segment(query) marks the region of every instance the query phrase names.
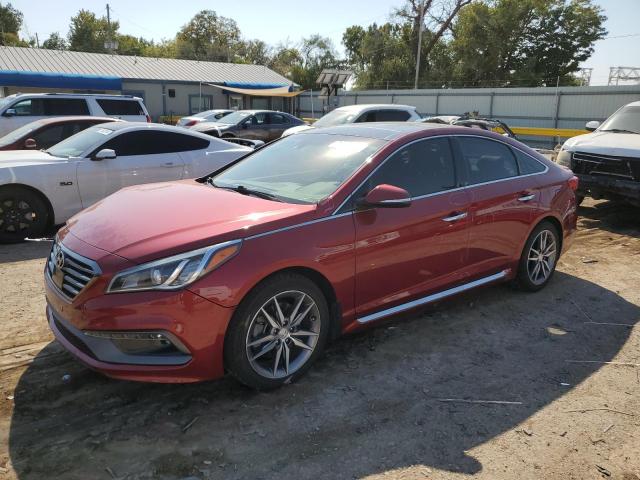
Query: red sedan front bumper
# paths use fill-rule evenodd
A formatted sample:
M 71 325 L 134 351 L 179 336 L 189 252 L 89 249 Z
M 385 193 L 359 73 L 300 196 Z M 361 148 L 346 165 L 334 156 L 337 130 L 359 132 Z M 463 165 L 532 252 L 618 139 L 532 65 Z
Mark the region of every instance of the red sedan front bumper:
M 187 290 L 171 292 L 146 292 L 111 294 L 104 294 L 104 279 L 98 279 L 71 301 L 61 293 L 45 269 L 45 290 L 47 301 L 47 317 L 50 327 L 56 338 L 68 351 L 89 367 L 113 378 L 147 382 L 180 383 L 194 382 L 218 378 L 224 375 L 223 357 L 224 337 L 234 309 L 223 307 Z M 142 353 L 133 355 L 122 353 L 111 339 L 90 335 L 94 332 L 160 332 L 180 345 L 182 350 L 179 354 L 161 357 Z M 93 258 L 100 262 L 90 246 L 84 246 L 72 240 L 67 247 L 87 257 L 93 253 Z

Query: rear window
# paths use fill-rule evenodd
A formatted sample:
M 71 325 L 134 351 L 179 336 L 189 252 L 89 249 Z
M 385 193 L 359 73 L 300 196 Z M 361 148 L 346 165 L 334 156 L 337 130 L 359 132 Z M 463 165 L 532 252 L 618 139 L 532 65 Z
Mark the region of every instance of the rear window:
M 107 115 L 121 115 L 144 116 L 145 114 L 139 102 L 135 100 L 127 100 L 105 99 L 97 99 L 97 103 Z
M 546 166 L 542 164 L 542 163 L 521 151 L 516 149 L 512 149 L 517 159 L 521 175 L 526 175 L 530 174 L 543 172 L 545 170 Z

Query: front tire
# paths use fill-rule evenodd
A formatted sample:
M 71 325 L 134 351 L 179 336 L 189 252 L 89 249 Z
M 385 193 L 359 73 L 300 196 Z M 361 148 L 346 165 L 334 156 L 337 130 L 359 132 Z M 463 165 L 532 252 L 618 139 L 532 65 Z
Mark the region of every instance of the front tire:
M 301 377 L 322 353 L 327 340 L 330 325 L 330 316 L 326 298 L 318 286 L 307 277 L 292 273 L 283 273 L 270 278 L 260 284 L 242 301 L 230 323 L 225 340 L 224 355 L 226 369 L 242 383 L 257 390 L 270 390 Z
M 38 237 L 44 234 L 49 224 L 49 213 L 46 205 L 42 198 L 35 192 L 23 187 L 9 185 L 0 188 L 0 243 L 14 243 L 23 241 L 26 237 Z
M 545 287 L 552 277 L 556 267 L 558 258 L 560 254 L 560 240 L 557 228 L 550 221 L 543 221 L 534 229 L 527 241 L 523 250 L 520 261 L 516 281 L 517 286 L 524 290 L 534 292 L 539 290 Z

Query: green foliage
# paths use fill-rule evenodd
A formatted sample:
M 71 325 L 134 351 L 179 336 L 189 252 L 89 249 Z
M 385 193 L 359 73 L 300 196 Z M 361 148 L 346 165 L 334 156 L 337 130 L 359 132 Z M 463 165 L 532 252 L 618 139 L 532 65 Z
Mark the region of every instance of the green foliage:
M 240 31 L 235 21 L 232 19 L 217 15 L 214 10 L 203 10 L 195 15 L 187 24 L 183 26 L 176 36 L 178 57 L 180 58 L 215 61 L 231 61 L 234 53 L 234 48 L 240 41 Z
M 18 34 L 23 22 L 23 14 L 9 3 L 4 4 L 0 3 L 0 45 L 11 46 L 28 46 L 28 43 L 20 39 Z
M 67 42 L 58 32 L 53 32 L 43 43 L 41 47 L 45 49 L 60 50 L 65 50 L 67 47 Z
M 116 40 L 119 27 L 119 23 L 116 21 L 111 22 L 110 28 L 105 16 L 98 18 L 94 13 L 87 10 L 81 9 L 75 16 L 71 18 L 71 22 L 68 37 L 69 45 L 69 49 L 73 51 L 78 51 L 99 53 L 103 53 L 107 51 L 104 45 L 106 40 L 111 39 Z
M 510 85 L 519 86 L 555 85 L 558 80 L 564 85 L 575 83 L 573 75 L 578 69 L 580 63 L 588 59 L 593 52 L 593 43 L 606 34 L 603 24 L 606 19 L 599 7 L 593 5 L 590 0 L 498 0 L 492 4 L 476 3 L 463 9 L 454 26 L 451 47 L 455 61 L 454 77 L 460 84 L 470 86 Z

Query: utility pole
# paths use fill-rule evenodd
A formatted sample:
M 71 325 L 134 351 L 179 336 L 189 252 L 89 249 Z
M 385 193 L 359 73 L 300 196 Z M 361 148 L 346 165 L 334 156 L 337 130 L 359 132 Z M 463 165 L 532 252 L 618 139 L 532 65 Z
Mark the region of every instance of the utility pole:
M 109 4 L 106 4 L 107 20 L 107 24 L 108 28 L 107 33 L 107 38 L 105 42 L 105 47 L 109 53 L 113 54 L 114 49 L 118 48 L 117 47 L 115 43 L 112 39 L 112 35 L 110 17 L 110 8 Z
M 421 0 L 420 7 L 419 15 L 418 36 L 418 40 L 416 60 L 415 76 L 414 85 L 414 89 L 418 88 L 419 73 L 420 67 L 421 47 L 422 39 L 422 35 L 424 15 L 424 0 Z
M 37 31 L 35 34 L 36 44 L 37 48 L 40 48 L 39 40 Z

